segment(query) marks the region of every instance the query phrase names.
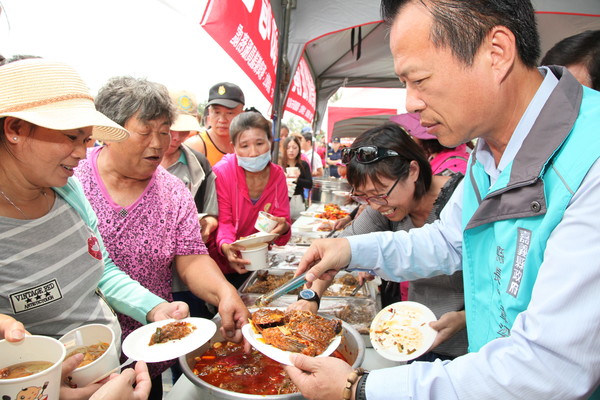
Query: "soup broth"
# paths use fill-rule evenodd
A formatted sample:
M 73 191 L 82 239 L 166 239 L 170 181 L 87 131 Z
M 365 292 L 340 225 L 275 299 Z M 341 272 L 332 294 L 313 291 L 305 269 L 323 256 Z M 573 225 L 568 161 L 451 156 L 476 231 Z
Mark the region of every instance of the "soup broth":
M 85 355 L 82 361 L 78 366 L 78 368 L 89 364 L 101 357 L 105 353 L 109 347 L 109 344 L 104 342 L 99 342 L 98 344 L 87 346 L 80 347 L 73 351 L 68 354 L 66 358 L 68 358 L 76 354 L 81 353 Z
M 0 379 L 13 379 L 20 378 L 32 375 L 45 370 L 51 367 L 53 363 L 45 361 L 30 361 L 16 364 L 0 369 Z
M 212 385 L 222 389 L 240 393 L 259 395 L 273 395 L 288 394 L 298 392 L 297 388 L 284 370 L 283 365 L 254 350 L 249 354 L 244 353 L 243 345 L 224 341 L 215 343 L 202 356 L 196 357 L 193 371 L 199 378 Z M 338 350 L 331 355 L 347 362 Z

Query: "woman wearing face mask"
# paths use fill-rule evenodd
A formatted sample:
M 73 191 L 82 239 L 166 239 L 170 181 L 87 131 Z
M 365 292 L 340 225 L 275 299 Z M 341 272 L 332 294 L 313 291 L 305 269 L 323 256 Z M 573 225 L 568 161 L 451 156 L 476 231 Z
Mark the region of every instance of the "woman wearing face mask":
M 244 247 L 232 243 L 244 236 L 248 236 L 257 232 L 254 225 L 259 212 L 264 210 L 274 216 L 277 224 L 271 232 L 280 235 L 274 242 L 278 245 L 285 245 L 291 236 L 290 209 L 285 175 L 281 167 L 271 162 L 271 141 L 269 121 L 257 112 L 246 112 L 234 117 L 230 127 L 230 135 L 234 148 L 234 154 L 228 154 L 212 168 L 217 177 L 216 182 L 217 198 L 219 206 L 219 226 L 217 236 L 217 245 L 220 252 L 215 259 L 228 279 L 234 286 L 239 287 L 247 277 L 248 272 L 244 266 L 251 262 L 241 258 L 240 251 Z

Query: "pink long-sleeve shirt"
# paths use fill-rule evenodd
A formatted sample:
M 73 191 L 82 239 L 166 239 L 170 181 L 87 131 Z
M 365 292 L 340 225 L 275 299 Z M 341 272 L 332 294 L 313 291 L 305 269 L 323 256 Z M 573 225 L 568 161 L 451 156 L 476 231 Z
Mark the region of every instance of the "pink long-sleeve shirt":
M 285 176 L 282 167 L 273 163 L 269 163 L 270 173 L 269 181 L 261 195 L 254 204 L 250 198 L 244 170 L 238 166 L 235 154 L 227 154 L 212 168 L 217 177 L 216 182 L 217 197 L 219 208 L 219 224 L 216 241 L 219 251 L 223 243 L 232 243 L 241 237 L 248 236 L 257 232 L 254 227 L 259 211 L 265 211 L 275 216 L 285 217 L 291 227 L 290 207 Z M 223 255 L 216 260 L 224 273 L 235 273 Z M 276 239 L 274 244 L 285 245 L 291 236 L 291 228 L 287 233 Z

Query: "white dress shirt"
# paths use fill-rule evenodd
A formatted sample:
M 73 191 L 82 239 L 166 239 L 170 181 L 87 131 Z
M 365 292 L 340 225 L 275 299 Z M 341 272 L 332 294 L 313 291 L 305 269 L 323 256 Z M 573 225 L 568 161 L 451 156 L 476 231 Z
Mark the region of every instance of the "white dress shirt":
M 600 164 L 596 161 L 569 203 L 562 220 L 550 235 L 528 308 L 517 316 L 509 337 L 493 340 L 475 353 L 470 353 L 451 361 L 413 364 L 374 371 L 368 377 L 366 391 L 368 400 L 411 399 L 471 399 L 475 400 L 506 399 L 587 399 L 600 381 Z M 463 189 L 460 185 L 442 212 L 440 220 L 409 232 L 385 232 L 349 237 L 352 253 L 350 268 L 372 270 L 384 278 L 399 281 L 431 276 L 440 273 L 451 273 L 461 268 L 462 238 L 461 220 Z M 497 168 L 483 140 L 478 141 L 478 158 L 494 182 L 502 168 L 513 159 L 556 83 L 552 82 L 553 74 L 546 74 L 544 81 L 516 129 Z

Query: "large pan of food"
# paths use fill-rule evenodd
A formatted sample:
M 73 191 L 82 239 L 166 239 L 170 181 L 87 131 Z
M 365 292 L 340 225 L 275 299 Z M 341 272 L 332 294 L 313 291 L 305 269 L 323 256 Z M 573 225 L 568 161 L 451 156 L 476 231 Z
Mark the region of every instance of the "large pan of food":
M 284 399 L 303 399 L 283 369 L 282 365 L 265 356 L 258 351 L 254 350 L 249 354 L 245 354 L 241 345 L 234 344 L 223 339 L 219 330 L 214 337 L 202 346 L 186 355 L 179 357 L 179 362 L 184 374 L 202 392 L 201 399 L 263 399 L 267 400 Z M 360 335 L 357 331 L 348 324 L 342 321 L 342 336 L 340 345 L 332 355 L 344 360 L 356 368 L 362 364 L 365 352 L 365 347 Z M 217 315 L 213 321 L 220 327 L 220 319 Z

